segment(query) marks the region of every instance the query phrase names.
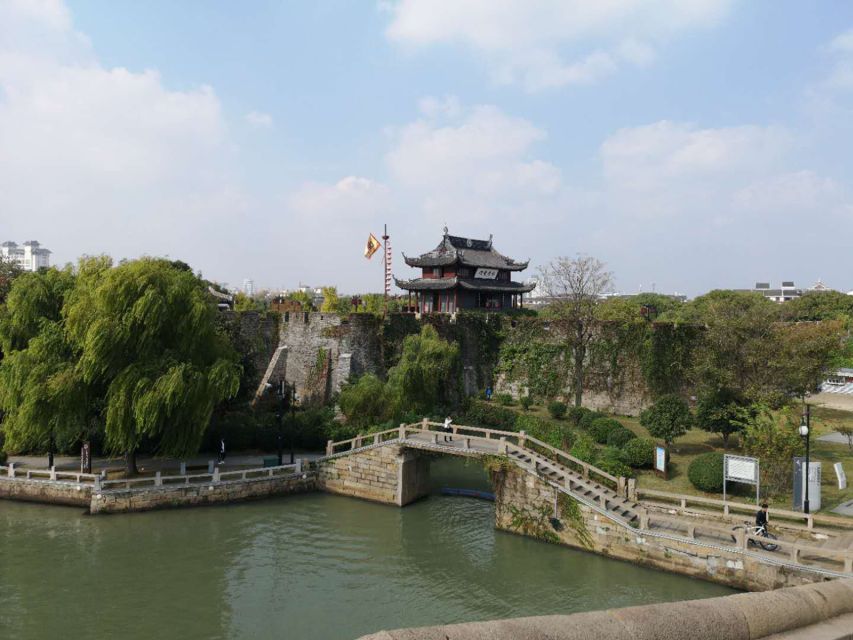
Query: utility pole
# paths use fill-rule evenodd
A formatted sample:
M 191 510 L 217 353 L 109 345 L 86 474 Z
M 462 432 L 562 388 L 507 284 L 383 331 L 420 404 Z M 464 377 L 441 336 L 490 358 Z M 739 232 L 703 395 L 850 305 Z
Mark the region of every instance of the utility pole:
M 390 239 L 387 229 L 387 224 L 385 224 L 383 236 L 382 236 L 384 248 L 383 265 L 384 263 L 384 293 L 383 316 L 387 314 L 388 298 L 390 293 L 392 276 L 391 272 L 392 254 Z

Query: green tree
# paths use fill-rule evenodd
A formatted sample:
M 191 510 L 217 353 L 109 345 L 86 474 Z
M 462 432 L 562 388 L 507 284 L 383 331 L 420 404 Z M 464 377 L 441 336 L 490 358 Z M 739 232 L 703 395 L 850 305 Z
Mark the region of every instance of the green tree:
M 195 453 L 216 404 L 236 394 L 239 387 L 240 372 L 236 356 L 225 337 L 217 328 L 215 307 L 209 303 L 203 282 L 187 270 L 176 269 L 166 260 L 144 258 L 122 264 L 105 272 L 92 283 L 94 287 L 69 301 L 66 317 L 68 335 L 80 353 L 78 368 L 84 383 L 103 394 L 106 443 L 110 450 L 127 454 L 128 473 L 136 473 L 135 454 L 143 438 L 153 440 L 160 454 L 181 456 Z
M 592 257 L 579 255 L 574 258 L 560 257 L 540 269 L 540 285 L 544 294 L 552 299 L 548 312 L 560 329 L 572 354 L 572 384 L 575 406 L 581 406 L 583 393 L 585 366 L 589 345 L 596 332 L 596 309 L 601 294 L 607 291 L 612 282 L 611 273 L 606 271 L 604 263 Z
M 419 334 L 407 336 L 403 342 L 402 353 L 398 364 L 390 369 L 388 375 L 388 384 L 389 396 L 395 409 L 394 414 L 399 416 L 411 412 L 425 415 L 454 404 L 460 397 L 460 357 L 458 345 L 449 343 L 441 339 L 433 325 L 424 325 Z
M 804 447 L 802 440 L 798 433 L 799 418 L 793 409 L 773 411 L 765 405 L 757 405 L 751 415 L 744 423 L 743 448 L 746 454 L 760 458 L 761 485 L 769 497 L 785 492 L 789 488 L 792 480 L 791 467 L 793 457 L 803 453 Z
M 0 304 L 4 303 L 14 280 L 23 273 L 20 267 L 13 260 L 0 257 Z
M 777 348 L 769 363 L 769 368 L 779 395 L 791 398 L 802 398 L 806 395 L 818 391 L 820 385 L 835 366 L 839 365 L 844 351 L 846 336 L 843 322 L 839 320 L 826 320 L 817 322 L 805 322 L 778 324 L 773 327 L 773 335 Z
M 836 431 L 847 439 L 848 447 L 853 451 L 853 427 L 846 425 L 841 425 L 836 427 Z
M 234 311 L 241 312 L 253 311 L 257 312 L 264 311 L 265 307 L 264 303 L 256 298 L 251 296 L 249 296 L 242 292 L 238 292 L 234 297 Z
M 11 451 L 63 450 L 98 429 L 98 403 L 83 380 L 77 367 L 80 351 L 69 339 L 64 328 L 63 306 L 73 295 L 78 285 L 90 275 L 89 265 L 99 260 L 84 258 L 76 276 L 71 269 L 48 269 L 22 275 L 12 284 L 7 303 L 0 316 L 0 340 L 6 356 L 0 364 L 0 409 L 4 414 L 5 447 Z
M 304 311 L 309 312 L 313 310 L 313 300 L 311 296 L 306 292 L 302 291 L 296 291 L 289 294 L 288 297 L 290 299 L 300 303 Z
M 696 408 L 696 425 L 700 428 L 711 433 L 718 433 L 722 438 L 724 447 L 727 451 L 730 436 L 743 430 L 744 421 L 748 416 L 749 408 L 743 399 L 731 390 L 725 388 L 717 390 L 706 389 L 699 396 Z
M 662 396 L 650 407 L 641 413 L 640 421 L 653 437 L 663 440 L 668 448 L 674 440 L 687 432 L 692 424 L 692 416 L 686 401 L 678 396 L 670 394 Z
M 355 428 L 369 428 L 388 420 L 393 409 L 390 405 L 388 394 L 385 383 L 376 376 L 368 373 L 361 376 L 356 380 L 343 386 L 340 393 L 339 404 L 341 411 L 347 418 L 347 424 Z
M 337 291 L 336 287 L 323 287 L 322 290 L 323 300 L 320 311 L 323 312 L 332 313 L 338 311 L 341 301 Z
M 795 322 L 831 320 L 841 320 L 848 324 L 853 316 L 853 297 L 837 291 L 817 291 L 807 293 L 800 297 L 784 303 L 781 308 L 784 319 Z

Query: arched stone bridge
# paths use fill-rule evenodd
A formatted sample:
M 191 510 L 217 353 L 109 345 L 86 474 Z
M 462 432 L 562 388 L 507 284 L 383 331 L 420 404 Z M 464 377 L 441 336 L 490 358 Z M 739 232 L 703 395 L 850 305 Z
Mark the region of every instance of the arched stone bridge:
M 524 433 L 455 425 L 450 440 L 446 442 L 441 423 L 424 421 L 328 444 L 325 457 L 315 462 L 319 488 L 327 491 L 403 506 L 429 493 L 429 460 L 425 452 L 471 457 L 499 456 L 504 462 L 496 491 L 496 527 L 534 536 L 626 560 L 752 590 L 768 589 L 853 575 L 853 523 L 845 519 L 804 515 L 776 510 L 770 512 L 773 529 L 780 537 L 778 551 L 768 553 L 753 543 L 759 539 L 732 530 L 732 526 L 745 520 L 734 511 L 753 512 L 755 506 L 656 492 L 638 492 L 634 479 L 617 477 Z M 806 525 L 782 521 L 783 517 L 806 518 Z M 648 495 L 655 500 L 639 500 L 638 495 Z M 709 504 L 721 513 L 708 512 Z

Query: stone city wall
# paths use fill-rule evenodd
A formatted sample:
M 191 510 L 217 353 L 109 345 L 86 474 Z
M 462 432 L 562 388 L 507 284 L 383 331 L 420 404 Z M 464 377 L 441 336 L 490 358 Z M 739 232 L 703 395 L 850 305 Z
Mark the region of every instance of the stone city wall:
M 557 534 L 559 543 L 638 564 L 711 581 L 744 590 L 766 590 L 798 585 L 823 580 L 819 574 L 787 567 L 767 564 L 740 553 L 701 545 L 655 537 L 619 525 L 581 503 L 577 502 L 578 517 L 573 517 L 558 506 L 558 516 L 564 529 L 555 532 L 546 519 L 544 530 Z M 520 515 L 535 519 L 537 506 L 548 507 L 547 517 L 553 516 L 553 505 L 558 492 L 544 481 L 526 472 L 514 469 L 502 473 L 496 487 L 496 528 L 517 533 L 523 532 L 512 524 Z
M 312 472 L 267 478 L 255 478 L 214 483 L 210 482 L 189 485 L 150 487 L 131 489 L 106 490 L 99 493 L 93 493 L 89 506 L 91 514 L 133 512 L 160 509 L 209 505 L 300 493 L 316 490 L 316 474 Z
M 651 638 L 674 640 L 757 640 L 762 638 L 812 640 L 841 640 L 853 637 L 853 580 L 840 580 L 790 588 L 772 592 L 739 594 L 707 599 L 657 604 L 572 614 L 508 619 L 385 631 L 363 636 L 360 640 L 515 640 L 585 640 L 592 638 L 603 640 L 643 640 Z
M 0 477 L 0 499 L 7 499 L 23 501 L 85 507 L 89 507 L 91 495 L 91 486 L 81 485 L 74 482 L 68 482 L 44 480 L 28 480 L 24 478 L 14 478 Z
M 363 451 L 318 463 L 318 488 L 325 491 L 399 506 L 403 506 L 429 493 L 429 458 L 415 451 L 396 445 L 381 445 L 367 448 Z

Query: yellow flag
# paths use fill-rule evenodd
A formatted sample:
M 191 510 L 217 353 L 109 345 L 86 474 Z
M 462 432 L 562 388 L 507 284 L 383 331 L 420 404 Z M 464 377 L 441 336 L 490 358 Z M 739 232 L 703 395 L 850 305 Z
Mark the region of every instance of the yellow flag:
M 370 259 L 375 252 L 378 251 L 381 245 L 378 239 L 371 233 L 369 236 L 365 249 L 364 254 L 365 258 Z

